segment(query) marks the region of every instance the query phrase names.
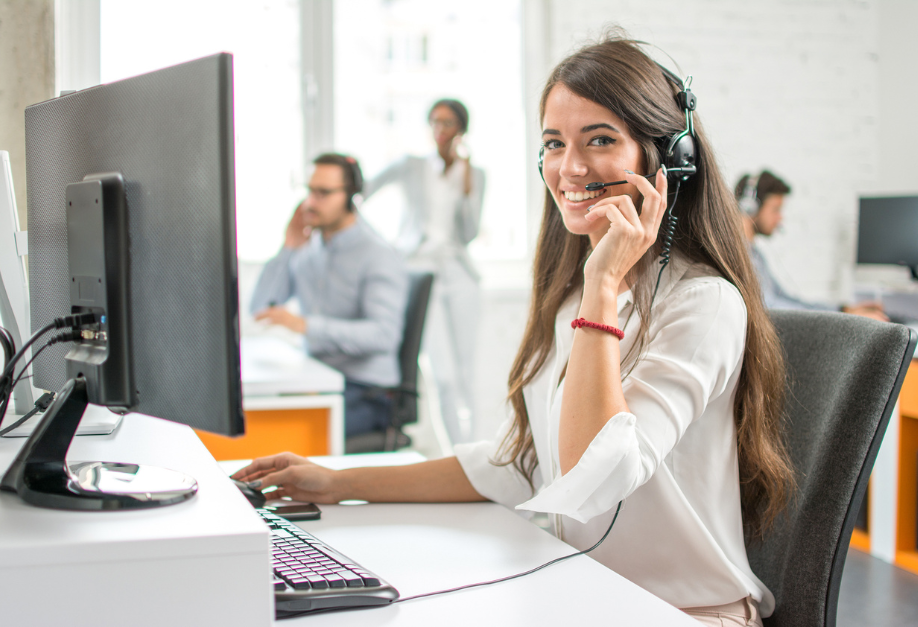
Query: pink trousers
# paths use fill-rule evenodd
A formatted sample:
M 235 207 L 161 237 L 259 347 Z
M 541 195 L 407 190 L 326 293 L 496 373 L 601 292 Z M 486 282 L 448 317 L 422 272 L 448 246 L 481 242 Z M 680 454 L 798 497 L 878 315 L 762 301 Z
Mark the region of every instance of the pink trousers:
M 757 603 L 750 596 L 735 602 L 717 606 L 697 607 L 682 609 L 683 612 L 694 618 L 702 624 L 714 627 L 733 627 L 737 626 L 748 627 L 764 627 L 762 622 Z

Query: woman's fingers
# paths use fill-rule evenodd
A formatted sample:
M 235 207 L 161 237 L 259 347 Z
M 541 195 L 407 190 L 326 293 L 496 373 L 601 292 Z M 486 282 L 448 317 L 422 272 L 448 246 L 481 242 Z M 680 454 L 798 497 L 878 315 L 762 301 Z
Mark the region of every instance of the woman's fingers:
M 288 467 L 277 471 L 269 473 L 262 477 L 260 486 L 262 490 L 268 487 L 277 487 L 286 491 L 293 489 L 301 488 L 297 484 L 300 479 L 297 475 L 297 467 Z
M 623 219 L 631 225 L 636 227 L 640 226 L 640 219 L 630 197 L 626 195 L 622 195 L 603 199 L 591 207 L 585 218 L 587 221 L 594 222 L 604 218 L 614 223 L 617 219 Z
M 306 459 L 295 455 L 291 453 L 286 452 L 278 454 L 255 459 L 247 466 L 234 473 L 231 478 L 242 481 L 247 481 L 260 478 L 269 473 L 278 470 L 294 465 L 306 463 Z
M 318 502 L 330 502 L 333 472 L 303 459 L 303 464 L 288 464 L 261 477 L 260 490 L 274 487 L 278 489 L 267 494 L 269 498 L 279 498 L 287 495 L 297 500 L 306 500 Z
M 641 217 L 642 224 L 655 235 L 661 222 L 667 206 L 667 179 L 661 168 L 657 173 L 654 185 L 643 176 L 634 174 L 626 171 L 626 180 L 635 185 L 643 197 Z
M 257 478 L 274 469 L 273 456 L 271 457 L 261 458 L 253 460 L 250 464 L 231 475 L 231 478 L 241 481 L 248 481 Z

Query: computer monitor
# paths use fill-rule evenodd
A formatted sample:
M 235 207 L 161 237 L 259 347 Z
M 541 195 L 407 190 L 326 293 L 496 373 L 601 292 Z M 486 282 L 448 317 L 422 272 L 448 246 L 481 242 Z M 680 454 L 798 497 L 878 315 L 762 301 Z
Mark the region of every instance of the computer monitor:
M 25 271 L 19 237 L 21 235 L 13 185 L 11 166 L 8 152 L 0 149 L 0 323 L 9 333 L 15 345 L 21 346 L 24 335 L 28 334 L 27 321 L 27 299 Z M 12 391 L 14 411 L 23 415 L 32 408 L 33 400 L 30 382 L 24 378 Z
M 33 504 L 70 509 L 112 509 L 150 507 L 178 502 L 194 496 L 194 479 L 153 470 L 144 473 L 132 464 L 66 466 L 64 455 L 87 402 L 105 405 L 119 412 L 137 412 L 232 436 L 244 431 L 240 374 L 234 180 L 233 83 L 231 54 L 219 54 L 132 78 L 65 95 L 26 108 L 26 166 L 29 213 L 29 273 L 32 331 L 37 331 L 61 316 L 92 313 L 94 322 L 81 328 L 79 341 L 46 347 L 33 361 L 34 386 L 60 392 L 0 484 Z M 139 487 L 150 478 L 163 484 L 162 489 Z
M 895 197 L 860 197 L 857 262 L 864 264 L 895 264 L 909 267 L 913 279 L 918 280 L 918 196 L 899 196 Z

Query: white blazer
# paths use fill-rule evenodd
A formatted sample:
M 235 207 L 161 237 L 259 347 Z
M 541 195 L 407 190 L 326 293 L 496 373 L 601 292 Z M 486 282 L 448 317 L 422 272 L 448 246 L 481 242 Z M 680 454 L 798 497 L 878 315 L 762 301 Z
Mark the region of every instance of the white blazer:
M 366 200 L 386 185 L 393 184 L 401 185 L 405 198 L 405 209 L 402 214 L 398 234 L 394 243 L 395 247 L 411 258 L 423 243 L 428 234 L 432 211 L 436 203 L 431 202 L 433 172 L 442 172 L 445 162 L 435 153 L 427 157 L 407 156 L 395 162 L 364 184 L 363 195 Z M 483 169 L 473 166 L 471 192 L 468 196 L 463 193 L 459 184 L 455 185 L 448 199 L 437 199 L 453 205 L 451 220 L 454 228 L 450 229 L 452 248 L 460 263 L 472 278 L 478 279 L 478 274 L 465 248 L 478 234 L 479 230 L 485 182 L 485 175 Z M 457 163 L 453 165 L 458 171 L 463 164 Z
M 573 469 L 562 477 L 559 467 L 558 438 L 563 385 L 558 378 L 569 357 L 574 333 L 569 323 L 577 317 L 581 294 L 569 299 L 558 312 L 555 328 L 555 344 L 543 368 L 523 391 L 539 465 L 534 475 L 536 495 L 512 466 L 494 466 L 498 448 L 512 421 L 506 420 L 494 441 L 457 445 L 454 452 L 477 492 L 508 507 L 551 514 L 553 530 L 560 538 L 581 550 L 592 546 L 608 528 L 619 500 L 624 504 L 609 537 L 590 556 L 678 608 L 727 604 L 751 595 L 759 604 L 763 617 L 772 614 L 774 597 L 750 569 L 744 543 L 733 405 L 744 352 L 747 315 L 739 290 L 705 266 L 690 264 L 675 255 L 664 272 L 652 310 L 649 343 L 636 366 L 628 355 L 640 327 L 630 291 L 618 296 L 619 324 L 625 332 L 620 354 L 633 362 L 622 364 L 624 394 L 631 412 L 612 415 Z

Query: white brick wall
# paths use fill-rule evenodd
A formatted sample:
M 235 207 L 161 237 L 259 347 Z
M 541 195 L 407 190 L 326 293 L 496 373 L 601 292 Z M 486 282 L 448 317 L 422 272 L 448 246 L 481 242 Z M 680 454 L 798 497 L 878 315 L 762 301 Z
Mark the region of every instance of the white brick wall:
M 794 190 L 786 204 L 784 229 L 762 245 L 776 272 L 789 291 L 816 300 L 837 301 L 848 297 L 854 260 L 858 192 L 872 185 L 877 176 L 878 57 L 876 0 L 759 0 L 755 2 L 716 0 L 547 0 L 549 48 L 553 64 L 587 40 L 599 36 L 605 23 L 619 23 L 634 37 L 657 44 L 679 63 L 680 71 L 663 54 L 651 54 L 673 70 L 694 75 L 694 89 L 699 101 L 698 113 L 716 149 L 721 167 L 731 187 L 742 173 L 767 167 L 786 179 Z
M 857 198 L 860 192 L 918 194 L 918 173 L 912 148 L 918 145 L 918 125 L 913 121 L 918 94 L 918 71 L 914 70 L 918 40 L 910 35 L 918 16 L 917 0 L 755 0 L 525 0 L 528 27 L 545 33 L 527 41 L 527 114 L 535 116 L 544 73 L 587 39 L 599 36 L 605 23 L 619 23 L 637 38 L 654 43 L 675 58 L 683 73 L 692 73 L 701 117 L 731 188 L 742 172 L 769 167 L 795 188 L 786 205 L 784 229 L 762 245 L 776 273 L 790 291 L 807 298 L 831 303 L 849 299 L 856 244 Z M 507 373 L 518 344 L 527 311 L 528 290 L 497 290 L 484 294 L 476 380 L 476 436 L 489 437 L 504 416 Z M 542 187 L 536 176 L 536 199 L 529 216 L 540 214 Z M 535 138 L 539 126 L 532 121 L 528 127 Z M 657 59 L 673 69 L 672 62 L 661 55 Z M 543 38 L 545 50 L 537 48 Z

